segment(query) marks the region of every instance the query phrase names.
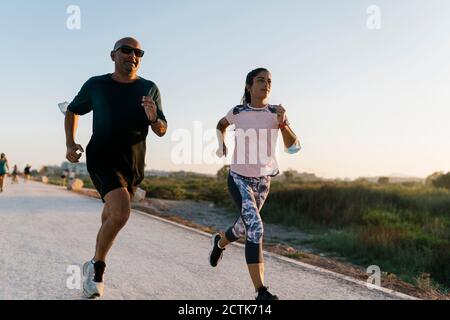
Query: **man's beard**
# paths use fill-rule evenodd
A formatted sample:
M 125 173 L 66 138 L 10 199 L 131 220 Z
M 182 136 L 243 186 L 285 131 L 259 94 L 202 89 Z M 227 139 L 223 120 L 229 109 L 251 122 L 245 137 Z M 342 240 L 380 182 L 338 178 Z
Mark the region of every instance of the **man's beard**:
M 125 74 L 132 74 L 137 72 L 137 67 L 126 64 L 123 64 L 122 69 Z

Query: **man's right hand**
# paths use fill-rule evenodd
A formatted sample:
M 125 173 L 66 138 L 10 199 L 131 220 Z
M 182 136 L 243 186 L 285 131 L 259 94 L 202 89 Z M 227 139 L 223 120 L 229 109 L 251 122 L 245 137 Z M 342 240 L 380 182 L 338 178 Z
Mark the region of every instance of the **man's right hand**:
M 84 152 L 84 151 L 81 145 L 77 144 L 71 144 L 73 145 L 68 145 L 67 148 L 66 159 L 70 161 L 72 163 L 78 163 L 82 155 L 81 153 L 77 153 L 78 149 L 80 152 Z

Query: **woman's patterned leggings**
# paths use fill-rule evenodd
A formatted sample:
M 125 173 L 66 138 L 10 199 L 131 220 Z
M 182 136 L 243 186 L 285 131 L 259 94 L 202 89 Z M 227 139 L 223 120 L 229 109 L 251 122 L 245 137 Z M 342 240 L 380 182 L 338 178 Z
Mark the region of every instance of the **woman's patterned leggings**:
M 231 227 L 224 233 L 228 241 L 233 242 L 246 235 L 245 255 L 247 264 L 263 263 L 262 243 L 263 237 L 263 223 L 260 215 L 260 211 L 269 193 L 271 177 L 267 176 L 255 178 L 242 176 L 230 171 L 228 178 L 228 189 L 232 197 L 240 211 L 240 215 L 232 227 Z

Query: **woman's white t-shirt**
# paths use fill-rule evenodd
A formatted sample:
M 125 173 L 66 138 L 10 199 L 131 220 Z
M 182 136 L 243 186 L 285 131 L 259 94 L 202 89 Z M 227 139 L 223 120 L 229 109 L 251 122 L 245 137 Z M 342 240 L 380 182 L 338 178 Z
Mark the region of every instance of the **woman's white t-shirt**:
M 247 104 L 234 107 L 227 113 L 225 117 L 230 124 L 235 126 L 234 149 L 231 165 L 231 171 L 247 177 L 275 176 L 279 173 L 278 164 L 276 160 L 276 149 L 279 127 L 276 111 L 276 106 L 268 105 L 262 108 L 254 108 Z

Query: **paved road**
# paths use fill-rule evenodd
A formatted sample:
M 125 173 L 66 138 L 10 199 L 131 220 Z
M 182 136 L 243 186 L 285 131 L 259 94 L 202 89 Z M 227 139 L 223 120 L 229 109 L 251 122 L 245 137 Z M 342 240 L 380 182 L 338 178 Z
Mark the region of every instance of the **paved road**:
M 0 299 L 82 299 L 81 291 L 73 288 L 78 282 L 68 280 L 77 279 L 78 266 L 92 257 L 96 234 L 100 224 L 101 201 L 69 192 L 62 188 L 33 182 L 11 185 L 8 179 L 5 191 L 0 196 Z M 229 245 L 219 268 L 210 268 L 207 259 L 210 248 L 210 239 L 206 234 L 153 217 L 133 210 L 132 217 L 119 235 L 110 253 L 107 263 L 105 299 L 253 299 L 253 290 L 247 270 L 242 245 Z M 284 299 L 400 299 L 409 297 L 388 291 L 370 290 L 362 284 L 320 269 L 267 253 L 266 258 L 266 281 L 272 291 Z M 68 273 L 68 268 L 72 268 L 74 274 Z

